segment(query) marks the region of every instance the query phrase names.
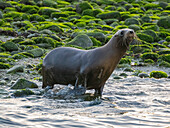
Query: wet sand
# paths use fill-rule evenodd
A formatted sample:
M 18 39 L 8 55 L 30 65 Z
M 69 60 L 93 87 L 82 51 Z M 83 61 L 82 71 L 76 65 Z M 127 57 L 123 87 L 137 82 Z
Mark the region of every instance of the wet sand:
M 15 127 L 18 128 L 22 127 L 27 128 L 46 128 L 73 128 L 77 127 L 84 128 L 90 128 L 94 127 L 99 128 L 160 128 L 170 128 L 170 79 L 166 78 L 159 79 L 149 78 L 141 78 L 131 75 L 126 78 L 121 79 L 117 80 L 113 79 L 113 75 L 122 73 L 122 71 L 117 69 L 107 82 L 104 89 L 103 96 L 103 100 L 83 101 L 80 99 L 58 99 L 48 98 L 41 95 L 34 95 L 26 97 L 18 98 L 0 98 L 0 127 L 5 128 L 11 128 Z M 148 72 L 153 69 L 146 67 L 142 69 Z M 41 82 L 37 82 L 40 87 L 36 91 L 41 90 Z M 169 69 L 161 69 L 169 73 L 170 73 Z M 8 88 L 4 89 L 8 92 L 9 90 Z M 92 93 L 91 89 L 88 93 Z M 135 68 L 140 70 L 140 67 Z

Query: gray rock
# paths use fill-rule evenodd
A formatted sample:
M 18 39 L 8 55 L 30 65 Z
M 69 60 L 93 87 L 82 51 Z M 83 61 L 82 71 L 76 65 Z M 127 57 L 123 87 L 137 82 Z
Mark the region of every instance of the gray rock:
M 7 74 L 12 73 L 20 72 L 24 72 L 24 67 L 21 65 L 16 65 L 14 66 L 8 70 L 7 69 Z
M 22 78 L 20 79 L 18 79 L 11 87 L 11 89 L 20 89 L 33 88 L 38 88 L 38 85 L 35 83 Z
M 148 78 L 150 76 L 148 74 L 144 73 L 140 73 L 137 75 L 141 78 Z
M 0 12 L 0 19 L 4 18 L 3 17 L 3 14 L 1 10 Z
M 85 48 L 93 46 L 93 43 L 89 37 L 85 34 L 81 34 L 77 36 L 67 44 L 79 46 L 83 48 Z

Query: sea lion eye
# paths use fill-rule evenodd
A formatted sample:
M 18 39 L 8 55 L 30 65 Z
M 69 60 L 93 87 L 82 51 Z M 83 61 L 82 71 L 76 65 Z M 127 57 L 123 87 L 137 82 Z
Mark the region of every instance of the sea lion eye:
M 124 35 L 124 31 L 121 31 L 120 36 L 123 36 Z

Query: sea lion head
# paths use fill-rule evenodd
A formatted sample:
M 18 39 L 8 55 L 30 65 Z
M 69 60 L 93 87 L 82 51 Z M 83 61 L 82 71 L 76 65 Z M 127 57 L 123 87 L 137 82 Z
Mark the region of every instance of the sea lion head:
M 118 41 L 117 46 L 121 47 L 125 47 L 128 48 L 130 43 L 136 38 L 136 35 L 133 29 L 122 29 L 118 31 L 117 31 L 115 35 L 117 38 L 117 43 Z

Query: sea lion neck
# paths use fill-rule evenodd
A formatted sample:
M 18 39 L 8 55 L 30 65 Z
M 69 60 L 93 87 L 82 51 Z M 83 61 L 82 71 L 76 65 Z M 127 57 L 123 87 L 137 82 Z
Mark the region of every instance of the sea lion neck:
M 127 48 L 126 46 L 120 46 L 119 42 L 118 42 L 120 39 L 121 38 L 117 36 L 119 35 L 115 35 L 108 41 L 109 42 L 104 45 L 104 49 L 108 50 L 105 52 L 109 51 L 120 54 L 124 54 L 126 52 Z

